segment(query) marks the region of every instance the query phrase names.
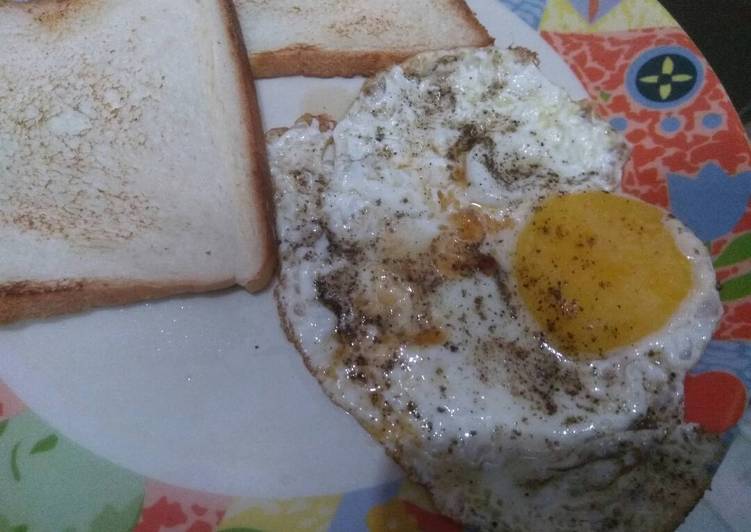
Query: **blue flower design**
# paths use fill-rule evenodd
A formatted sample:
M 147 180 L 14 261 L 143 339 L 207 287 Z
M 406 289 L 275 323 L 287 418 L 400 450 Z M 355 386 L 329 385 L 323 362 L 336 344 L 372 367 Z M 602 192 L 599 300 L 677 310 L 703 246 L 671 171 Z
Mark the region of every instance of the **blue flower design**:
M 656 109 L 667 109 L 677 107 L 691 100 L 703 85 L 704 79 L 704 69 L 701 62 L 692 51 L 680 46 L 663 46 L 648 50 L 640 55 L 629 67 L 626 77 L 626 87 L 631 97 L 640 104 L 646 107 Z
M 733 176 L 726 173 L 716 163 L 710 163 L 703 168 L 695 178 L 670 173 L 667 177 L 672 212 L 698 236 L 702 241 L 707 242 L 727 234 L 740 220 L 746 209 L 751 192 L 751 172 L 744 172 Z

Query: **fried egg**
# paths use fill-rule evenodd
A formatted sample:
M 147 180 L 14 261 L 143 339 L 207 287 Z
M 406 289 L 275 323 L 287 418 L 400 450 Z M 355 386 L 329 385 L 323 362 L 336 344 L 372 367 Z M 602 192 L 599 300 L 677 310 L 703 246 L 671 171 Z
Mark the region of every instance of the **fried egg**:
M 422 54 L 367 81 L 346 116 L 337 124 L 324 117 L 307 116 L 289 129 L 270 132 L 267 138 L 275 190 L 282 261 L 276 296 L 287 333 L 332 401 L 347 410 L 414 479 L 428 488 L 440 510 L 466 524 L 486 530 L 661 530 L 676 527 L 703 492 L 721 449 L 717 439 L 682 421 L 683 378 L 707 344 L 722 311 L 706 247 L 679 221 L 660 209 L 621 194 L 618 183 L 627 152 L 623 139 L 585 105 L 575 102 L 538 72 L 535 55 L 527 50 L 484 48 Z

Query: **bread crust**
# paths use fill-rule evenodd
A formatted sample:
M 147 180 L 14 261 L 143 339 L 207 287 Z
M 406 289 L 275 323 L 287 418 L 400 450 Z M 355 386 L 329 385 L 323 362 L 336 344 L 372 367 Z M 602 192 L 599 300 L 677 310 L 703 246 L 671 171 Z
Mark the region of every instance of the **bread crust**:
M 413 48 L 370 50 L 333 50 L 302 43 L 275 50 L 254 53 L 250 53 L 250 61 L 254 76 L 258 78 L 268 78 L 299 75 L 314 77 L 340 77 L 369 76 L 402 61 L 415 54 L 430 50 Z M 463 48 L 467 46 L 479 47 L 492 45 L 494 40 L 478 20 L 464 0 L 456 0 L 452 3 L 457 17 L 471 27 L 475 34 L 472 42 L 456 43 Z
M 122 279 L 69 279 L 47 282 L 22 282 L 8 283 L 0 285 L 0 325 L 22 320 L 51 317 L 98 307 L 127 304 L 181 294 L 191 294 L 226 288 L 235 284 L 234 279 L 207 282 L 203 281 L 157 282 Z
M 414 50 L 366 51 L 355 51 L 327 50 L 311 45 L 300 44 L 277 50 L 250 54 L 251 67 L 256 78 L 269 78 L 300 75 L 304 76 L 325 78 L 338 77 L 369 76 L 392 65 L 400 62 L 414 54 Z
M 248 139 L 248 149 L 252 158 L 252 167 L 250 176 L 252 197 L 248 200 L 254 204 L 260 228 L 257 234 L 263 254 L 263 260 L 256 276 L 243 285 L 246 290 L 253 292 L 259 291 L 266 287 L 276 272 L 277 260 L 277 248 L 274 228 L 275 224 L 270 172 L 266 156 L 265 139 L 255 88 L 253 76 L 237 12 L 232 0 L 220 0 L 220 6 L 231 44 L 231 48 L 238 78 L 242 86 L 243 101 L 242 106 Z M 249 242 L 249 246 L 254 244 Z
M 477 42 L 469 43 L 465 46 L 474 46 L 478 47 L 487 46 L 494 44 L 495 40 L 487 31 L 487 30 L 479 21 L 474 13 L 464 0 L 454 0 L 453 7 L 457 10 L 457 15 L 467 23 L 474 31 L 476 36 Z

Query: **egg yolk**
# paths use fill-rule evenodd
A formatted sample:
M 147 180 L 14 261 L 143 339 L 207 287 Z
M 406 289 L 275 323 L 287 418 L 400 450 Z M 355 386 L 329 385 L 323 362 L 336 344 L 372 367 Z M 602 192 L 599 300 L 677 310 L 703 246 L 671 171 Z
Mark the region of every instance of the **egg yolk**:
M 663 223 L 665 212 L 638 200 L 601 192 L 589 192 L 554 197 L 543 203 L 520 232 L 514 257 L 514 273 L 522 300 L 544 331 L 553 346 L 572 358 L 591 359 L 602 357 L 608 350 L 634 342 L 664 326 L 692 287 L 692 267 L 678 248 L 672 234 Z

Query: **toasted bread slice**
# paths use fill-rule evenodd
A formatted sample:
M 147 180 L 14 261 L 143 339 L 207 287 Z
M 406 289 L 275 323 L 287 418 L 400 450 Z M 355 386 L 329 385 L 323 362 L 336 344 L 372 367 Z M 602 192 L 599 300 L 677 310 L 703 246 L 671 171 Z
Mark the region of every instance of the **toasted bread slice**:
M 4 35 L 0 71 L 0 235 L 3 245 L 0 266 L 0 322 L 58 314 L 106 304 L 124 303 L 181 293 L 211 290 L 238 284 L 255 291 L 264 287 L 275 269 L 275 253 L 263 136 L 247 56 L 234 7 L 230 0 L 141 0 L 117 1 L 63 0 L 23 3 L 0 1 L 0 35 Z
M 377 0 L 236 0 L 237 9 L 251 56 L 251 63 L 255 77 L 272 77 L 299 75 L 323 77 L 370 75 L 421 51 L 468 46 L 484 46 L 492 44 L 493 40 L 463 0 Z

